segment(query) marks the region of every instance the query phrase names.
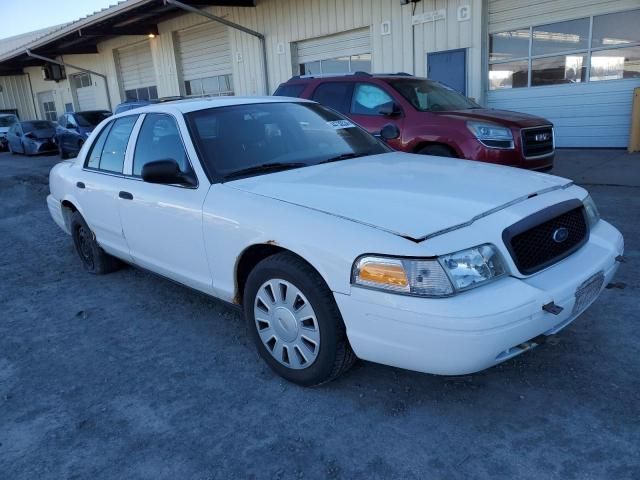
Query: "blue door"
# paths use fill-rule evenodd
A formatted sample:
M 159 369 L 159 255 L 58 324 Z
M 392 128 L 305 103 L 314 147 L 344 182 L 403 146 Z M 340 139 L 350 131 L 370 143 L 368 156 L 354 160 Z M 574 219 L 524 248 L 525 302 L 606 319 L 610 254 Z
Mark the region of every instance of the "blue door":
M 448 51 L 429 53 L 427 55 L 427 78 L 438 81 L 459 92 L 466 96 L 466 49 L 457 49 Z

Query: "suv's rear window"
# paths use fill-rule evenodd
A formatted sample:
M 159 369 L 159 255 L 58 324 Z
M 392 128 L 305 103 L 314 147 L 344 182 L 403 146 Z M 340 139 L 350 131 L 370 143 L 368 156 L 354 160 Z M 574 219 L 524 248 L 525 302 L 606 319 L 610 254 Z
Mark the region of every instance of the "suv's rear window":
M 274 93 L 274 96 L 278 96 L 293 97 L 299 98 L 304 90 L 306 86 L 302 84 L 294 84 L 290 85 L 284 84 L 280 85 Z

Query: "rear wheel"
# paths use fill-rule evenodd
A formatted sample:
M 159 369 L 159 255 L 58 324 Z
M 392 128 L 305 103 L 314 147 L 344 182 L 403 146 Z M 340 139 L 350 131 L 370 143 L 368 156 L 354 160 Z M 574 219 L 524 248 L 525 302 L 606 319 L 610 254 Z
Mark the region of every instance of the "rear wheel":
M 445 157 L 457 157 L 457 155 L 448 147 L 444 145 L 428 145 L 417 151 L 418 154 L 438 156 Z
M 331 292 L 320 275 L 308 264 L 301 259 L 289 253 L 281 253 L 270 257 L 259 263 L 249 275 L 244 294 L 244 311 L 249 333 L 260 355 L 275 372 L 289 381 L 306 386 L 317 385 L 334 379 L 349 369 L 357 359 L 348 342 L 342 318 Z
M 84 267 L 89 273 L 98 274 L 105 274 L 117 270 L 121 264 L 119 260 L 108 254 L 100 247 L 96 241 L 95 236 L 79 212 L 73 212 L 71 220 L 71 231 L 75 247 Z

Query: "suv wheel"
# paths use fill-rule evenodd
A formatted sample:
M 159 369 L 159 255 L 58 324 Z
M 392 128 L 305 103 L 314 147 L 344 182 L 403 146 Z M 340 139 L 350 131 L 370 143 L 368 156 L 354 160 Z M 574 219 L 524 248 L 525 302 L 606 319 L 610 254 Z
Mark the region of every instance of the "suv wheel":
M 418 154 L 438 156 L 445 157 L 457 157 L 457 155 L 448 147 L 444 145 L 428 145 L 417 151 Z

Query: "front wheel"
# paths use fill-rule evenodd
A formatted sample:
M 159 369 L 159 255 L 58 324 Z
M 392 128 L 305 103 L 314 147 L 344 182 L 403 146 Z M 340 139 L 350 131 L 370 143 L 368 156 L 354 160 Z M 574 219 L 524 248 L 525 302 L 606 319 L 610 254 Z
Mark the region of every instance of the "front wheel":
M 356 358 L 348 342 L 342 318 L 331 292 L 320 275 L 308 264 L 298 257 L 288 253 L 281 253 L 270 257 L 259 263 L 249 275 L 244 292 L 244 311 L 249 333 L 260 355 L 275 372 L 289 381 L 306 386 L 313 386 L 335 379 L 351 367 Z
M 421 149 L 417 152 L 418 154 L 438 156 L 445 157 L 456 157 L 456 154 L 448 147 L 444 145 L 427 145 Z

